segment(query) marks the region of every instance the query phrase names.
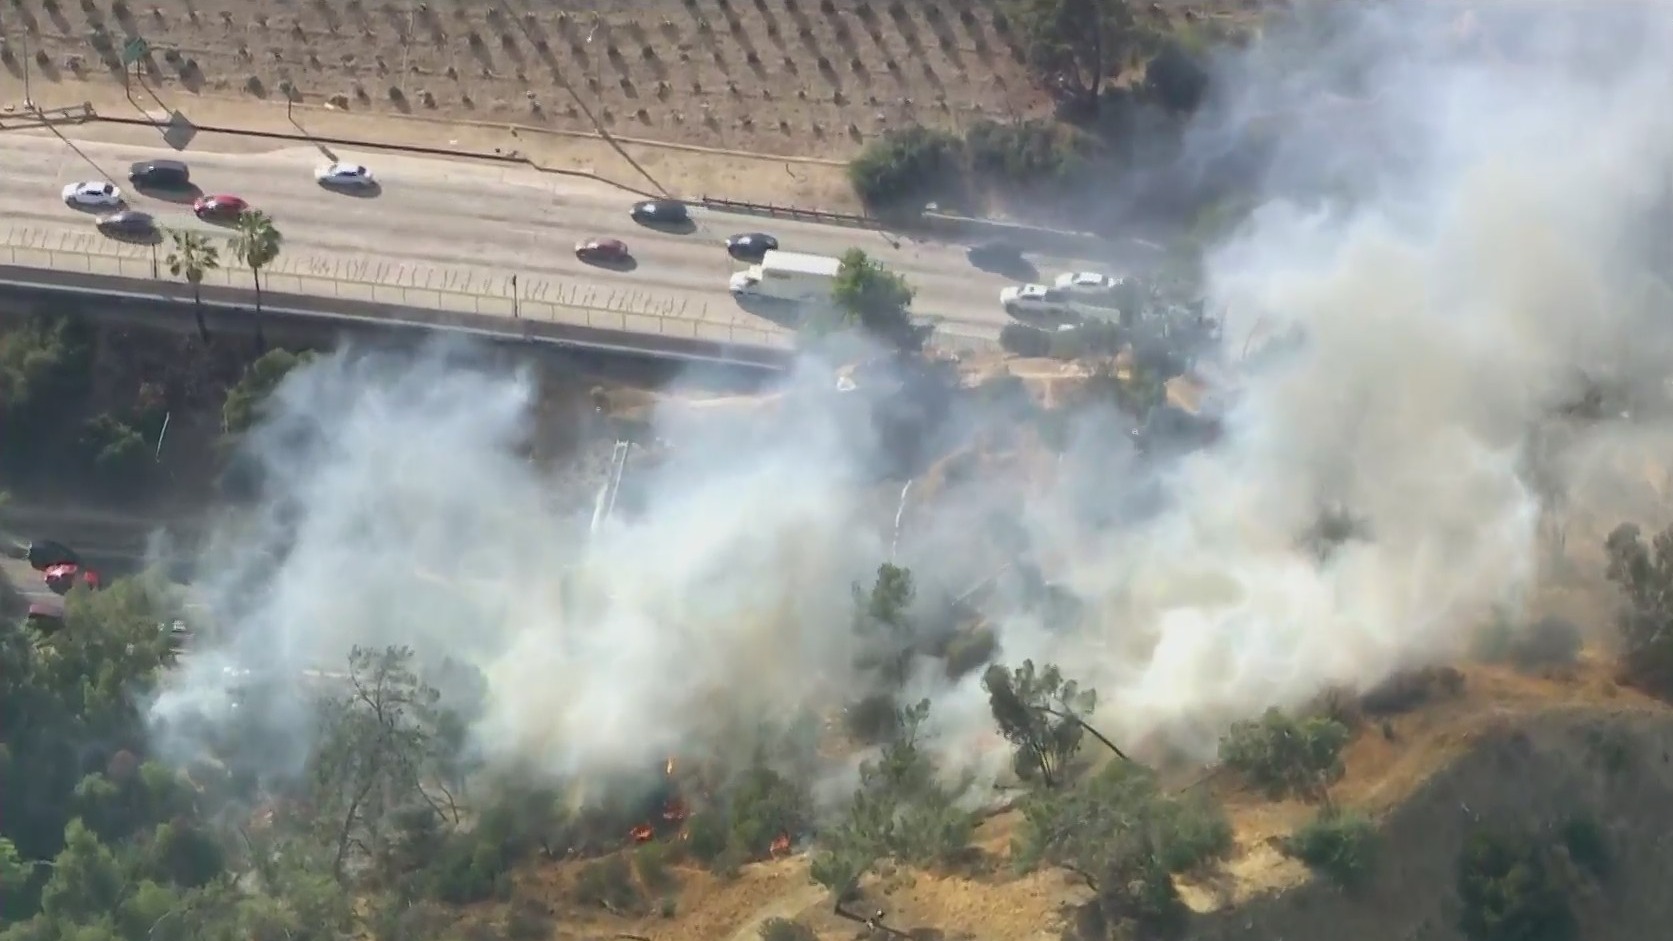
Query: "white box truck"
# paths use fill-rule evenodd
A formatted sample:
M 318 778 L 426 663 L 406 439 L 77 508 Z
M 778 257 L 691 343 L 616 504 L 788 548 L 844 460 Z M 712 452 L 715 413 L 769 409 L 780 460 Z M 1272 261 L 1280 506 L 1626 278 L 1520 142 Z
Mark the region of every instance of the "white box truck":
M 840 268 L 840 261 L 837 257 L 772 250 L 768 250 L 760 263 L 732 275 L 729 284 L 731 292 L 738 297 L 797 303 L 829 303 L 834 282 Z

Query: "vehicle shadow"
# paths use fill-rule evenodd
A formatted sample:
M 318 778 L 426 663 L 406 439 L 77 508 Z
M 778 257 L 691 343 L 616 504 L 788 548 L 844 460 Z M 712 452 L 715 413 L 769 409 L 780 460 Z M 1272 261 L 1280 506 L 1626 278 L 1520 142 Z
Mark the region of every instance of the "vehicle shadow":
M 183 186 L 166 187 L 131 184 L 133 190 L 142 195 L 164 202 L 183 205 L 189 205 L 204 195 L 204 191 L 195 184 L 187 184 Z
M 634 219 L 640 226 L 664 233 L 678 235 L 688 235 L 696 232 L 698 228 L 695 222 L 689 218 L 678 222 L 663 222 L 652 220 Z
M 640 267 L 637 259 L 631 256 L 618 259 L 608 259 L 588 258 L 577 256 L 580 261 L 590 267 L 599 268 L 621 273 L 631 272 Z
M 128 244 L 148 246 L 157 246 L 162 244 L 164 240 L 162 231 L 158 228 L 144 233 L 134 232 L 126 232 L 104 229 L 100 229 L 101 233 L 108 238 Z
M 761 318 L 783 328 L 793 330 L 799 327 L 803 319 L 800 305 L 793 302 L 772 300 L 748 295 L 733 295 L 741 309 L 750 314 Z
M 63 200 L 65 206 L 79 213 L 89 216 L 100 216 L 129 209 L 128 201 L 123 200 L 111 205 L 96 206 Z
M 321 181 L 319 184 L 321 188 L 331 193 L 343 196 L 362 199 L 374 199 L 382 195 L 382 183 L 374 182 L 368 185 L 347 186 L 333 184 Z
M 1039 268 L 1025 259 L 1003 260 L 971 259 L 971 265 L 979 270 L 1013 279 L 1020 282 L 1036 282 L 1040 276 Z

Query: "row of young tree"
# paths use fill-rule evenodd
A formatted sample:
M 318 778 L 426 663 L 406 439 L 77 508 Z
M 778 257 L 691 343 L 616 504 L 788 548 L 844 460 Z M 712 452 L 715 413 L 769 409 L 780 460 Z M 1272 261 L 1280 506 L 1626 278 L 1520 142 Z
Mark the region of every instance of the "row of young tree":
M 955 133 L 923 126 L 883 133 L 851 162 L 848 176 L 857 194 L 873 211 L 921 211 L 926 201 L 978 209 L 984 197 L 1021 196 L 1018 209 L 1039 209 L 1043 196 L 1069 194 L 1080 188 L 1103 185 L 1141 151 L 1165 151 L 1164 138 L 1178 135 L 1182 117 L 1196 111 L 1207 94 L 1210 78 L 1199 47 L 1154 8 L 1140 13 L 1129 0 L 1007 0 L 994 5 L 993 22 L 1039 86 L 1056 103 L 1055 117 L 1006 121 L 980 120 Z M 1134 87 L 1116 86 L 1117 77 L 1138 71 L 1145 77 Z M 1195 25 L 1195 37 L 1202 38 L 1202 24 Z

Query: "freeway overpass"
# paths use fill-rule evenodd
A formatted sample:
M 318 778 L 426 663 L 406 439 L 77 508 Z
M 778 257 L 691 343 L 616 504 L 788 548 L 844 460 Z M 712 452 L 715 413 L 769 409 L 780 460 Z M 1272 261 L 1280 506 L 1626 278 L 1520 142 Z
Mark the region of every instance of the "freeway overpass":
M 125 190 L 131 207 L 154 214 L 162 225 L 225 238 L 229 230 L 194 218 L 188 196 L 135 192 L 125 178 L 130 161 L 165 158 L 188 160 L 199 193 L 238 195 L 272 216 L 285 239 L 281 255 L 267 270 L 265 283 L 286 310 L 363 305 L 433 312 L 432 324 L 550 337 L 554 331 L 588 331 L 633 336 L 635 346 L 685 341 L 740 348 L 787 349 L 791 340 L 783 329 L 738 307 L 725 288 L 737 264 L 724 251 L 726 236 L 766 228 L 789 249 L 835 255 L 857 246 L 906 276 L 918 290 L 915 313 L 938 320 L 944 340 L 987 345 L 1006 321 L 996 296 L 1008 279 L 970 266 L 960 246 L 808 221 L 758 218 L 694 209 L 690 228 L 671 231 L 641 227 L 627 217 L 634 197 L 603 183 L 481 161 L 437 159 L 379 151 L 335 151 L 337 159 L 367 164 L 382 186 L 374 196 L 345 195 L 318 187 L 312 172 L 324 159 L 317 148 L 226 134 L 198 133 L 185 154 L 158 145 L 155 129 L 88 124 L 56 129 L 16 129 L 0 139 L 0 265 L 15 282 L 27 268 L 83 278 L 121 278 L 123 290 L 165 292 L 167 247 L 126 244 L 98 235 L 89 214 L 64 206 L 58 191 L 67 183 L 107 177 Z M 634 252 L 635 263 L 618 270 L 584 265 L 572 255 L 575 241 L 595 237 L 623 238 Z M 251 275 L 223 254 L 224 269 L 207 275 L 205 292 L 219 303 L 241 300 Z M 1044 275 L 1088 264 L 1064 259 L 1040 259 Z

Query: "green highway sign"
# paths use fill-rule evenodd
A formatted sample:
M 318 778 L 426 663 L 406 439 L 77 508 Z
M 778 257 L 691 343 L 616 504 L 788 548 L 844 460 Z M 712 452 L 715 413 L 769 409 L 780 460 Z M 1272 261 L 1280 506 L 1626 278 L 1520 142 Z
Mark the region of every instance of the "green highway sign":
M 149 50 L 149 46 L 146 40 L 142 38 L 133 38 L 124 45 L 121 54 L 121 61 L 123 65 L 131 65 L 139 61 Z

